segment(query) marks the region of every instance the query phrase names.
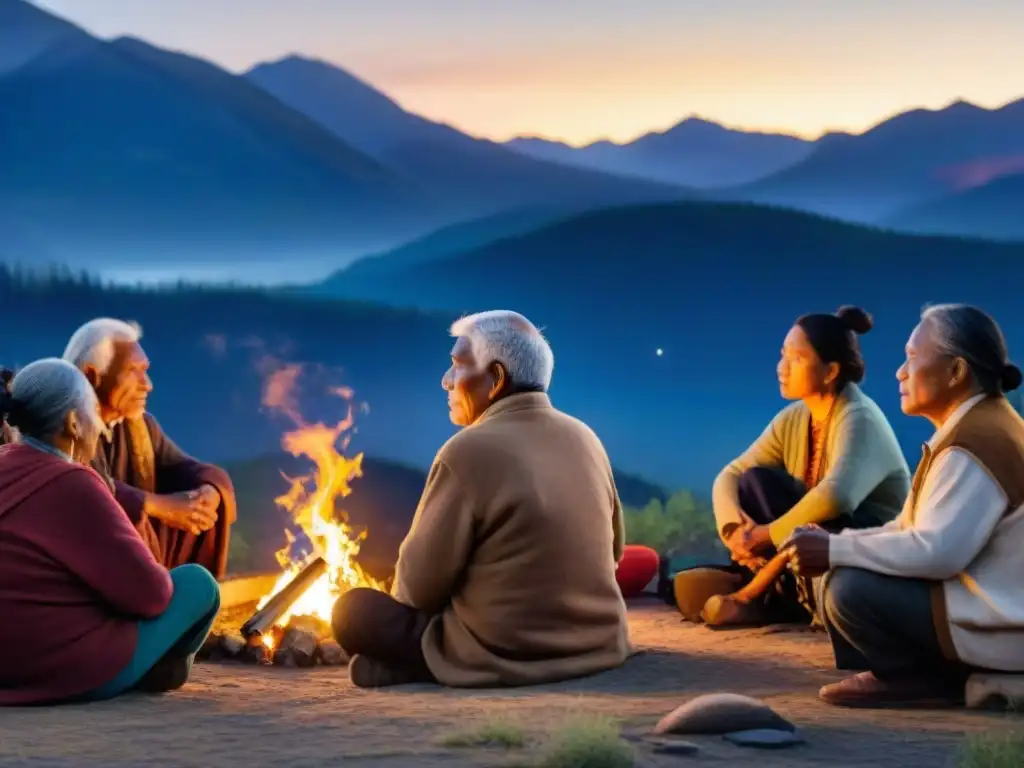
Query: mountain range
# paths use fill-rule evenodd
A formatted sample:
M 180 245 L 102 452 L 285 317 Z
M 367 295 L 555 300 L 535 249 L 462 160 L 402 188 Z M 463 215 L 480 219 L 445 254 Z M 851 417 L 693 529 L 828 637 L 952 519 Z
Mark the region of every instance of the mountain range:
M 939 110 L 916 109 L 891 117 L 861 134 L 829 133 L 812 142 L 790 136 L 736 131 L 696 118 L 687 119 L 665 133 L 648 134 L 628 143 L 599 142 L 579 148 L 533 138 L 518 138 L 508 143 L 519 151 L 556 162 L 684 183 L 705 190 L 707 198 L 790 207 L 862 223 L 871 223 L 939 234 L 950 233 L 948 214 L 957 222 L 956 234 L 1021 238 L 1024 200 L 1018 185 L 999 183 L 1001 178 L 1024 171 L 1024 99 L 990 110 L 959 100 Z M 974 189 L 993 208 L 986 217 L 971 210 Z M 936 216 L 928 215 L 926 209 L 944 199 Z
M 469 136 L 447 125 L 433 122 L 408 112 L 388 97 L 346 71 L 320 61 L 294 56 L 256 66 L 244 74 L 245 78 L 300 113 L 328 129 L 333 135 L 420 183 L 465 214 L 485 215 L 522 205 L 551 204 L 566 205 L 635 202 L 687 197 L 686 190 L 648 180 L 634 179 L 527 158 L 493 142 Z
M 696 188 L 709 189 L 725 188 L 748 183 L 777 172 L 806 158 L 813 151 L 813 142 L 790 135 L 734 130 L 698 117 L 690 117 L 666 131 L 648 133 L 628 143 L 617 143 L 605 140 L 575 148 L 563 143 L 535 137 L 520 137 L 511 140 L 505 144 L 525 154 L 541 159 L 642 178 L 649 178 Z
M 168 51 L 131 37 L 104 41 L 24 0 L 0 0 L 0 113 L 19 116 L 0 123 L 0 259 L 33 263 L 49 260 L 106 271 L 139 267 L 167 274 L 217 273 L 212 265 L 237 278 L 281 274 L 275 265 L 287 257 L 291 281 L 322 275 L 368 253 L 383 253 L 433 232 L 513 220 L 526 210 L 566 216 L 611 206 L 699 199 L 748 202 L 793 208 L 909 231 L 1020 239 L 1021 185 L 1007 178 L 1024 172 L 1024 100 L 989 110 L 960 101 L 940 110 L 910 110 L 859 134 L 828 134 L 815 141 L 729 129 L 698 117 L 622 145 L 600 141 L 578 149 L 536 138 L 494 143 L 415 115 L 368 83 L 336 66 L 297 55 L 258 65 L 238 76 L 196 56 Z
M 907 208 L 969 188 L 988 184 L 1005 174 L 1020 172 L 1024 155 L 1024 98 L 995 109 L 986 109 L 960 100 L 940 110 L 916 109 L 896 116 L 859 135 L 837 134 L 824 136 L 806 159 L 772 175 L 726 193 L 729 198 L 793 207 L 856 221 L 881 222 Z M 1011 190 L 998 190 L 994 195 L 1001 198 Z
M 392 245 L 440 226 L 526 204 L 591 205 L 686 198 L 690 193 L 679 187 L 542 162 L 411 115 L 343 72 L 295 58 L 260 67 L 240 77 L 199 58 L 162 49 L 131 37 L 103 41 L 23 0 L 0 0 L 0 113 L 19 116 L 0 123 L 0 209 L 21 228 L 46 232 L 46 246 L 63 261 L 84 264 L 94 259 L 162 262 L 179 266 L 216 260 L 248 263 L 313 252 L 336 264 L 375 247 Z M 342 108 L 361 127 L 348 133 L 316 110 L 319 97 Z M 324 122 L 286 104 L 273 93 L 283 82 L 286 101 L 298 101 Z M 0 241 L 0 250 L 19 250 L 16 243 Z

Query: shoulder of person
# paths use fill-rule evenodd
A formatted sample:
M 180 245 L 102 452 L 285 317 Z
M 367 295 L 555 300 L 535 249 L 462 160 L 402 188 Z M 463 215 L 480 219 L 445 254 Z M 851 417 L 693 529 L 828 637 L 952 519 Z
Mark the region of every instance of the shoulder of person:
M 888 421 L 881 409 L 872 399 L 862 393 L 857 397 L 843 400 L 835 413 L 835 424 L 845 423 L 849 424 L 853 423 L 878 425 L 887 424 Z
M 97 471 L 91 467 L 74 462 L 63 462 L 67 467 L 53 477 L 48 486 L 52 491 L 63 494 L 71 492 L 79 499 L 84 495 L 110 495 L 110 489 Z
M 447 464 L 452 469 L 481 463 L 487 464 L 507 449 L 507 442 L 501 430 L 495 430 L 488 421 L 479 425 L 463 428 L 447 440 L 438 451 L 435 461 Z

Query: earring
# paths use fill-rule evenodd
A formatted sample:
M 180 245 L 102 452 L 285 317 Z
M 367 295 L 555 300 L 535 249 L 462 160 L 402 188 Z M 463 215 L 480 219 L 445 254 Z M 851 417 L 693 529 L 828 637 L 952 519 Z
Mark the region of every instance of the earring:
M 75 461 L 75 446 L 76 444 L 74 439 L 72 439 L 71 443 L 70 454 L 69 454 L 71 459 Z

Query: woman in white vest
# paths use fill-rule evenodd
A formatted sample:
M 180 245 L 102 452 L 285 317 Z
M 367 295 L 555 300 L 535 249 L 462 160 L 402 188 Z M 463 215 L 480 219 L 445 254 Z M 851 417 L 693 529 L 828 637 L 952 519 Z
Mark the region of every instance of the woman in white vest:
M 819 601 L 839 669 L 862 670 L 859 674 L 820 690 L 822 700 L 840 706 L 938 706 L 962 704 L 965 679 L 975 669 L 1024 672 L 1024 422 L 1003 394 L 1021 385 L 1021 371 L 1010 362 L 1003 334 L 993 319 L 979 309 L 965 305 L 941 305 L 926 309 L 906 345 L 906 361 L 897 372 L 903 413 L 927 418 L 937 429 L 925 446 L 905 508 L 894 522 L 877 528 L 834 535 L 815 529 L 797 531 L 790 543 L 794 566 L 806 577 L 830 571 L 819 583 Z

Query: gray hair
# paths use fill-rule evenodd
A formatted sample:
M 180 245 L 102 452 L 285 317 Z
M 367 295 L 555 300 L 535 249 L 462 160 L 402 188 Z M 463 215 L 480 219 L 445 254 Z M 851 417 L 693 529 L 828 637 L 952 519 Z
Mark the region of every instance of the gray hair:
M 31 363 L 19 371 L 10 382 L 9 392 L 5 394 L 4 415 L 8 423 L 25 436 L 47 441 L 61 433 L 68 413 L 74 411 L 84 426 L 96 427 L 99 420 L 97 397 L 87 378 L 77 367 L 61 359 L 47 358 Z
M 87 365 L 93 365 L 101 375 L 108 371 L 115 353 L 114 345 L 119 342 L 135 343 L 141 339 L 142 331 L 138 324 L 111 318 L 97 318 L 86 323 L 77 329 L 69 341 L 62 358 L 82 370 Z
M 466 316 L 456 321 L 450 328 L 451 336 L 467 338 L 478 365 L 485 366 L 497 361 L 504 366 L 514 386 L 540 389 L 546 391 L 550 385 L 554 364 L 554 357 L 550 346 L 535 325 L 521 314 L 506 310 L 493 310 Z
M 928 323 L 934 331 L 936 344 L 941 354 L 962 358 L 966 363 L 979 389 L 986 394 L 993 395 L 1016 389 L 1022 382 L 1021 371 L 1009 361 L 1008 350 L 1002 331 L 994 319 L 979 308 L 965 304 L 941 304 L 924 308 L 921 315 L 921 323 Z

